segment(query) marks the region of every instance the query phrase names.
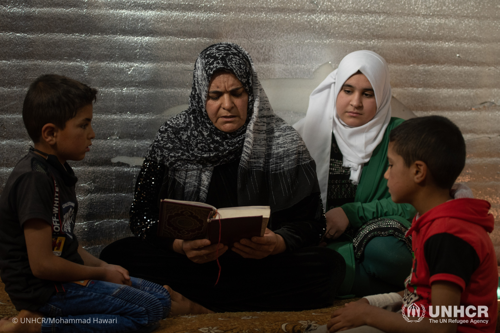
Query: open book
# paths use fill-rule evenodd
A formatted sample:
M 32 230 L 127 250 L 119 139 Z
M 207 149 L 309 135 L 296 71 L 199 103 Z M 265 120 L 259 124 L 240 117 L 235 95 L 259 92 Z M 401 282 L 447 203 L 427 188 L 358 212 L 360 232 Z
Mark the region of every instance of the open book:
M 250 238 L 254 236 L 263 236 L 268 224 L 271 210 L 269 206 L 253 206 L 231 207 L 218 209 L 206 203 L 167 199 L 163 199 L 160 203 L 159 225 L 157 231 L 157 236 L 188 240 L 207 238 L 214 244 L 219 243 L 219 224 L 221 225 L 220 242 L 225 245 L 231 246 L 236 242 L 243 238 Z

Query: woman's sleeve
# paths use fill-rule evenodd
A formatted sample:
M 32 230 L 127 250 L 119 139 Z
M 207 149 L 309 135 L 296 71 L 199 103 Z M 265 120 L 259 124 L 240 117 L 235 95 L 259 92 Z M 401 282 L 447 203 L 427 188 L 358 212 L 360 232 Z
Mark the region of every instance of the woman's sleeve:
M 159 215 L 159 195 L 163 181 L 166 167 L 163 165 L 149 159 L 145 159 L 137 179 L 135 188 L 134 197 L 130 210 L 130 228 L 133 234 L 143 239 L 155 237 Z
M 304 247 L 318 245 L 326 229 L 326 221 L 324 217 L 321 199 L 320 192 L 316 192 L 305 198 L 293 206 L 281 211 L 276 212 L 271 215 L 272 230 L 283 237 L 287 247 L 287 251 L 292 251 Z
M 342 205 L 341 207 L 344 211 L 349 220 L 349 222 L 352 227 L 358 228 L 369 221 L 378 218 L 392 216 L 399 216 L 411 222 L 416 213 L 415 208 L 409 204 L 396 204 L 389 198 L 383 198 L 385 199 L 376 200 L 366 203 L 355 202 Z

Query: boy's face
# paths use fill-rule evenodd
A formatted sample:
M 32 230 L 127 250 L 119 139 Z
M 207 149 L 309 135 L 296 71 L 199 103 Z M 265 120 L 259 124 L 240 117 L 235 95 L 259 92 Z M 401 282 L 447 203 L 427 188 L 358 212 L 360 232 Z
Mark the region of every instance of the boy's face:
M 55 154 L 63 165 L 68 160 L 72 160 L 77 161 L 81 160 L 85 157 L 85 153 L 89 151 L 89 147 L 91 144 L 91 140 L 95 138 L 95 134 L 92 128 L 91 123 L 93 115 L 93 109 L 92 104 L 90 104 L 78 110 L 75 117 L 67 121 L 63 130 L 59 129 L 57 130 L 55 150 Z
M 390 141 L 387 154 L 388 156 L 389 166 L 384 176 L 387 180 L 387 184 L 392 201 L 396 203 L 412 203 L 412 195 L 414 192 L 414 188 L 416 185 L 412 176 L 412 173 L 410 168 L 406 166 L 402 156 L 398 155 L 393 149 L 394 143 Z

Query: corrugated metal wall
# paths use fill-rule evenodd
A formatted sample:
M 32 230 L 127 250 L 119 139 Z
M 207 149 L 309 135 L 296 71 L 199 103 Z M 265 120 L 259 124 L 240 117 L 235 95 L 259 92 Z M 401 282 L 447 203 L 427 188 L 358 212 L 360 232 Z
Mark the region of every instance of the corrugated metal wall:
M 98 253 L 101 245 L 128 234 L 128 211 L 139 163 L 160 124 L 169 116 L 181 110 L 188 100 L 194 61 L 201 50 L 212 43 L 226 41 L 238 43 L 251 54 L 276 112 L 292 123 L 306 111 L 309 91 L 349 52 L 360 49 L 371 49 L 381 54 L 389 62 L 394 96 L 417 115 L 436 114 L 447 116 L 458 124 L 464 132 L 468 147 L 468 161 L 461 180 L 466 181 L 478 197 L 490 200 L 493 214 L 500 216 L 500 131 L 498 127 L 500 116 L 500 43 L 500 3 L 496 0 L 344 0 L 334 1 L 304 0 L 258 1 L 228 0 L 199 1 L 119 0 L 50 0 L 40 1 L 2 0 L 0 6 L 0 189 L 17 161 L 30 144 L 20 116 L 23 97 L 30 82 L 42 73 L 57 73 L 75 78 L 100 89 L 99 101 L 95 106 L 95 126 L 97 137 L 85 161 L 73 163 L 80 180 L 77 190 L 81 206 L 78 222 L 78 232 L 85 245 L 94 253 Z M 500 246 L 500 232 L 495 231 L 492 236 L 495 244 Z

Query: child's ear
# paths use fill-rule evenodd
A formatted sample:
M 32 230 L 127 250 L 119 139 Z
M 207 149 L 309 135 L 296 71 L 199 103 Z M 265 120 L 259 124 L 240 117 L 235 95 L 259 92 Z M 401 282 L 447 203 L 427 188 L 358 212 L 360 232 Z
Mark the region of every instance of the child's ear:
M 425 181 L 426 177 L 427 177 L 428 169 L 426 163 L 422 161 L 415 161 L 413 165 L 412 172 L 413 170 L 413 176 L 415 183 L 419 184 Z
M 51 123 L 47 123 L 42 127 L 41 134 L 41 140 L 45 142 L 50 145 L 54 145 L 56 143 L 56 139 L 58 134 L 58 127 L 55 125 Z

